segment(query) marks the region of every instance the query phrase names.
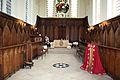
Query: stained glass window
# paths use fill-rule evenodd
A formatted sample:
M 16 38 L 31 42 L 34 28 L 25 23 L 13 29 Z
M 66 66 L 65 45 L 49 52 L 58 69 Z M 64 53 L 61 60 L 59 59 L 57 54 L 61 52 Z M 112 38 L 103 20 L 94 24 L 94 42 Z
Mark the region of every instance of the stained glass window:
M 56 0 L 55 7 L 55 11 L 57 15 L 57 17 L 66 17 L 67 14 L 69 10 L 69 0 Z
M 77 17 L 77 13 L 78 9 L 77 11 L 78 7 L 78 0 L 47 0 L 47 9 L 48 17 Z

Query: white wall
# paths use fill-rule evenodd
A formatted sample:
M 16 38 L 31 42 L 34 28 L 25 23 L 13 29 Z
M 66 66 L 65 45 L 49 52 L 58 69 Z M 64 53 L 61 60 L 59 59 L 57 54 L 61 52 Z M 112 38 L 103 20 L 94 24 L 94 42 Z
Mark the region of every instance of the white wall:
M 100 6 L 100 21 L 103 21 L 107 19 L 107 0 L 99 0 L 101 1 L 100 4 L 101 8 Z
M 20 19 L 24 21 L 25 21 L 25 15 L 26 11 L 26 7 L 25 3 L 26 5 L 26 0 L 11 0 L 13 1 L 12 4 L 12 10 L 11 8 L 12 14 L 11 15 Z
M 92 16 L 93 12 L 93 10 L 92 6 L 93 8 L 92 4 L 92 0 L 85 0 L 86 9 L 85 10 L 86 14 L 85 12 L 86 16 L 88 16 L 88 21 L 90 25 L 92 25 L 93 19 L 93 14 Z
M 82 17 L 88 16 L 88 21 L 91 26 L 92 22 L 92 9 L 93 11 L 92 6 L 92 0 L 78 0 L 78 17 L 80 18 L 84 18 Z
M 12 0 L 11 9 L 11 16 L 15 17 L 24 21 L 26 21 L 26 0 Z M 28 12 L 27 19 L 27 23 L 34 25 L 36 22 L 36 16 L 37 16 L 39 12 L 39 7 L 38 9 L 39 5 L 39 0 L 28 0 Z M 6 0 L 3 0 L 3 8 L 2 12 L 6 13 Z
M 78 17 L 81 17 L 88 16 L 88 21 L 90 25 L 93 25 L 93 17 L 94 19 L 93 12 L 93 0 L 78 0 L 79 5 L 78 6 Z M 107 14 L 108 9 L 111 10 L 109 9 L 111 8 L 106 8 L 108 7 L 107 4 L 108 6 L 107 1 L 109 0 L 100 0 L 100 21 L 98 22 L 101 22 L 108 19 L 107 16 Z M 108 14 L 112 14 L 110 13 L 108 13 Z M 96 6 L 97 6 L 97 5 L 96 4 Z
M 33 1 L 32 6 L 33 4 L 32 12 L 31 10 L 32 16 L 31 15 L 32 19 L 31 17 L 32 20 L 32 24 L 35 24 L 36 22 L 37 16 L 39 12 L 39 0 L 31 0 Z
M 86 8 L 85 0 L 78 0 L 78 17 L 80 17 L 81 18 L 86 16 L 86 10 L 85 12 Z
M 17 6 L 18 8 L 17 4 L 17 0 L 12 0 L 12 7 L 11 5 L 12 11 L 11 9 L 12 13 L 11 11 L 11 16 L 17 17 Z
M 38 4 L 39 2 L 39 9 L 38 7 L 39 12 L 38 13 L 40 17 L 47 17 L 47 0 L 39 0 Z

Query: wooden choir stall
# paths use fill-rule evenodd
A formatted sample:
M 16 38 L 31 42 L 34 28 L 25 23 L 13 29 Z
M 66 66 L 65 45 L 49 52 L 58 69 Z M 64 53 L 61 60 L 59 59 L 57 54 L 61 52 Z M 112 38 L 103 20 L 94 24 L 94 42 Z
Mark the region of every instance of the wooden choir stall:
M 115 80 L 120 80 L 120 16 L 117 16 L 117 17 L 104 21 L 98 24 L 93 26 L 95 28 L 89 32 L 88 32 L 86 37 L 87 37 L 86 41 L 88 41 L 92 40 L 96 42 L 98 46 L 99 50 L 99 54 L 103 65 L 107 74 L 113 78 Z
M 24 63 L 24 59 L 25 57 L 25 61 L 30 61 L 36 56 L 38 52 L 38 48 L 40 47 L 42 43 L 38 41 L 36 42 L 32 41 L 34 42 L 29 42 L 27 41 L 31 39 L 30 36 L 30 35 L 34 35 L 35 33 L 33 29 L 30 27 L 33 26 L 23 21 L 16 18 L 10 16 L 1 12 L 0 13 L 0 80 L 4 80 L 5 79 L 13 74 L 21 68 L 23 67 Z M 25 51 L 25 55 L 23 55 L 23 51 Z
M 44 18 L 37 16 L 37 19 L 36 26 L 38 29 L 38 33 L 42 35 L 43 39 L 45 35 L 46 36 L 49 37 L 50 42 L 54 42 L 54 40 L 62 40 L 60 39 L 64 40 L 68 40 L 71 44 L 73 42 L 77 42 L 83 40 L 83 42 L 86 38 L 85 35 L 86 37 L 86 33 L 83 32 L 86 32 L 88 25 L 88 21 L 87 16 L 84 18 Z

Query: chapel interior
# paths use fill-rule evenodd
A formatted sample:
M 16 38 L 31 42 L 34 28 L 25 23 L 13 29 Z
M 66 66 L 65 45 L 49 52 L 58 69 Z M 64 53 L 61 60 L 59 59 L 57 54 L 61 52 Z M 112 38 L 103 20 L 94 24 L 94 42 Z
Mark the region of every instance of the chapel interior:
M 0 80 L 120 80 L 120 0 L 0 0 Z M 81 67 L 84 64 L 86 56 L 88 43 L 92 43 L 90 42 L 94 42 L 97 47 L 98 51 L 98 55 L 100 59 L 101 64 L 105 70 L 105 74 L 93 74 L 86 70 L 82 70 Z M 93 51 L 89 53 L 94 53 L 94 48 Z M 90 59 L 94 59 L 90 56 L 89 57 Z M 94 54 L 92 57 L 96 57 Z M 91 61 L 91 65 L 93 65 Z M 98 66 L 98 64 L 94 64 Z

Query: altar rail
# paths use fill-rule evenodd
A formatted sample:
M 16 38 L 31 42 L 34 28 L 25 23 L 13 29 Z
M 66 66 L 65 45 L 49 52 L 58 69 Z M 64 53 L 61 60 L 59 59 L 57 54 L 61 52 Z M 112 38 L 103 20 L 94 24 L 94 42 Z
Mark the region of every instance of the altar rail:
M 107 74 L 111 76 L 114 80 L 120 80 L 120 16 L 118 16 L 109 20 L 107 20 L 96 25 L 94 25 L 94 30 L 92 30 L 89 32 L 87 34 L 86 43 L 87 41 L 89 42 L 91 40 L 95 41 L 99 47 L 99 51 L 102 62 Z

